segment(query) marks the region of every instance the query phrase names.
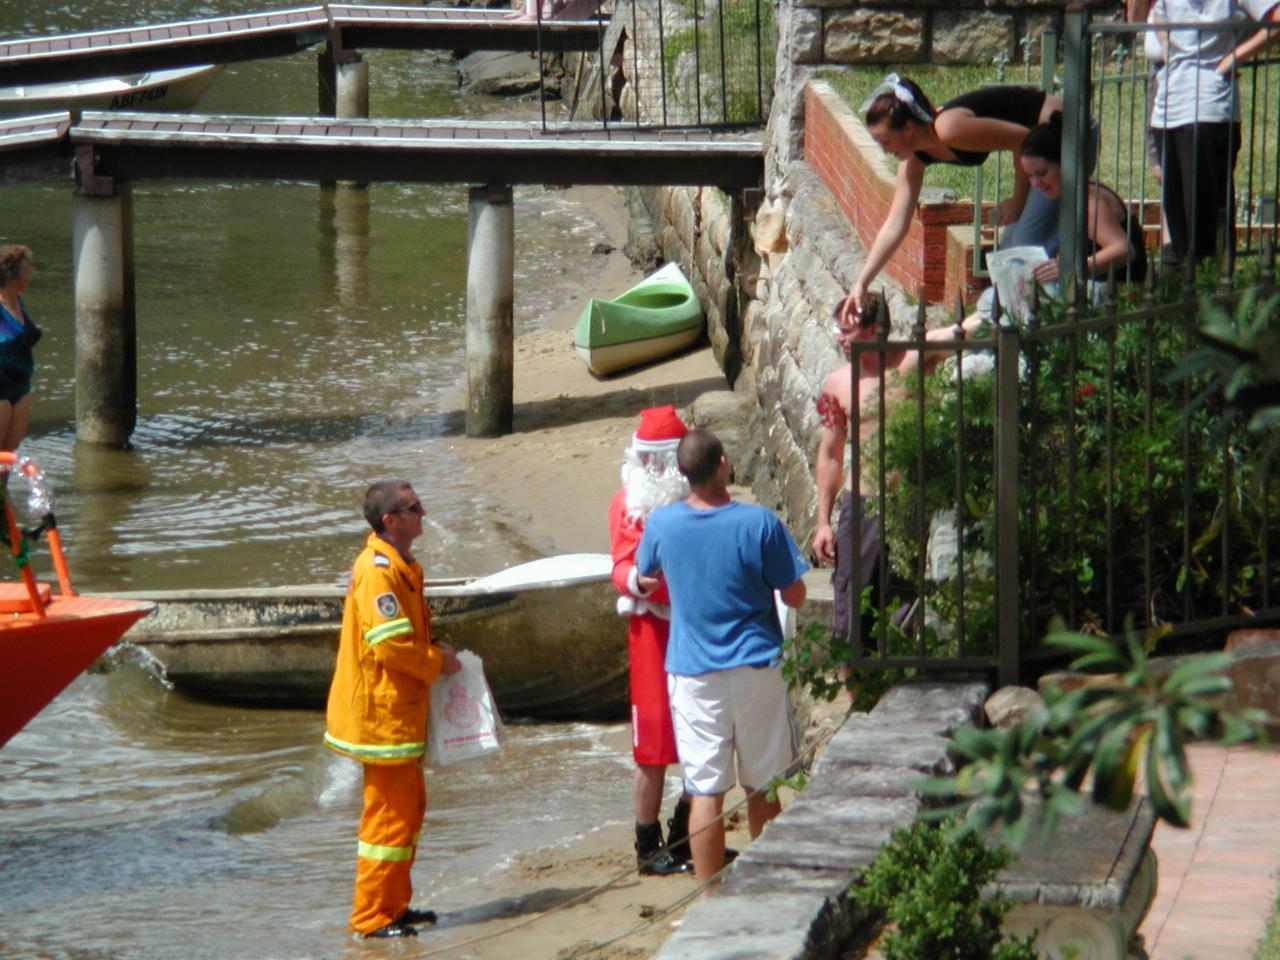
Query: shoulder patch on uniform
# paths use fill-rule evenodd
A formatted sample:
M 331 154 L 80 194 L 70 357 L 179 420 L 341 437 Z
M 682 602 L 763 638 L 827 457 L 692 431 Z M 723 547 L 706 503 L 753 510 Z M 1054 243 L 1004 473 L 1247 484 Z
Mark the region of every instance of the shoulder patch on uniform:
M 388 619 L 394 618 L 400 611 L 399 603 L 394 593 L 388 592 L 380 595 L 376 597 L 375 604 L 378 611 L 382 616 Z
M 373 562 L 374 566 L 388 568 L 392 566 L 391 561 L 385 556 L 381 554 L 375 553 Z

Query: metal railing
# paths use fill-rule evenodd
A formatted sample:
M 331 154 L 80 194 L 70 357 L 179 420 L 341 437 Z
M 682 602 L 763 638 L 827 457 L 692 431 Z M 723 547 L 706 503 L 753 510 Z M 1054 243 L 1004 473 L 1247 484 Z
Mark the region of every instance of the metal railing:
M 874 668 L 987 669 L 1014 683 L 1047 654 L 1038 644 L 1053 622 L 1114 637 L 1132 628 L 1149 636 L 1220 633 L 1232 627 L 1280 620 L 1280 460 L 1257 433 L 1220 430 L 1221 401 L 1194 402 L 1199 384 L 1175 373 L 1194 344 L 1193 331 L 1207 302 L 1180 300 L 1160 305 L 1151 298 L 1122 310 L 1117 300 L 1093 311 L 1045 303 L 1024 327 L 1004 321 L 988 333 L 949 342 L 925 341 L 923 306 L 910 340 L 890 340 L 887 325 L 876 340 L 853 344 L 853 370 L 867 358 L 903 355 L 924 367 L 943 361 L 951 376 L 906 377 L 882 371 L 874 401 L 855 400 L 854 420 L 877 428 L 852 451 L 854 530 L 872 516 L 885 546 L 869 579 L 875 585 L 871 636 L 855 665 Z M 1258 295 L 1274 296 L 1274 259 L 1268 251 Z M 1231 291 L 1212 298 L 1220 309 L 1235 309 L 1245 294 Z M 853 560 L 853 583 L 863 582 L 857 544 L 844 543 Z
M 1089 251 L 1086 200 L 1088 178 L 1078 171 L 1088 169 L 1084 131 L 1097 124 L 1102 144 L 1096 178 L 1116 189 L 1148 228 L 1152 248 L 1164 254 L 1152 258 L 1156 285 L 1163 275 L 1176 275 L 1190 292 L 1199 256 L 1193 252 L 1174 261 L 1165 242 L 1162 209 L 1175 199 L 1165 195 L 1152 167 L 1168 168 L 1173 133 L 1154 132 L 1154 156 L 1148 156 L 1149 115 L 1157 95 L 1169 103 L 1171 83 L 1157 86 L 1157 69 L 1133 69 L 1146 33 L 1181 35 L 1183 47 L 1209 50 L 1214 39 L 1231 46 L 1260 30 L 1275 36 L 1280 24 L 1247 21 L 1152 25 L 1091 21 L 1085 8 L 1073 7 L 1066 12 L 1064 35 L 1064 129 L 1060 243 L 1061 262 L 1077 265 L 1066 273 L 1071 280 L 1083 276 L 1083 262 Z M 1199 141 L 1224 124 L 1197 112 L 1191 124 L 1182 124 L 1197 145 L 1190 151 L 1188 179 L 1201 195 L 1218 191 L 1226 198 L 1222 209 L 1208 212 L 1200 202 L 1189 203 L 1187 232 L 1192 243 L 1201 235 L 1209 236 L 1217 271 L 1225 290 L 1241 261 L 1258 261 L 1265 238 L 1275 248 L 1280 237 L 1275 210 L 1280 184 L 1280 58 L 1258 57 L 1232 66 L 1228 87 L 1231 110 L 1239 115 L 1239 125 L 1231 136 L 1239 156 L 1221 164 L 1220 181 L 1208 170 L 1202 178 L 1199 166 L 1208 154 L 1199 148 Z M 1064 290 L 1069 301 L 1084 297 L 1083 285 L 1067 283 Z
M 764 0 L 612 0 L 595 0 L 594 16 L 607 23 L 591 68 L 565 80 L 571 89 L 566 98 L 576 117 L 586 117 L 582 125 L 594 127 L 745 129 L 764 126 L 771 105 L 777 36 L 771 5 Z

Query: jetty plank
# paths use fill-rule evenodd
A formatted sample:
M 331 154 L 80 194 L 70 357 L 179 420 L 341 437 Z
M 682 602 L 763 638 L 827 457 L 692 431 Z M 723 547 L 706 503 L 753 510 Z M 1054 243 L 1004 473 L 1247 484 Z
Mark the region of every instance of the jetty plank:
M 306 7 L 152 25 L 120 27 L 53 37 L 31 37 L 0 41 L 0 86 L 58 82 L 172 67 L 236 62 L 289 55 L 326 41 L 348 50 L 363 49 L 546 51 L 597 51 L 605 25 L 595 20 L 508 21 L 503 10 L 464 10 L 325 4 Z

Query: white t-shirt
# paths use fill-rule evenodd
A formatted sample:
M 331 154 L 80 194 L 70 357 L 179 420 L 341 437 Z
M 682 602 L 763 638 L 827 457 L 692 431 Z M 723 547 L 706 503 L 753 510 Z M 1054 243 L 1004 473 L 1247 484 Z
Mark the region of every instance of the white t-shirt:
M 1199 122 L 1227 122 L 1239 119 L 1239 99 L 1229 78 L 1219 75 L 1215 68 L 1251 31 L 1206 29 L 1175 29 L 1167 31 L 1166 63 L 1159 73 L 1157 93 L 1151 123 L 1155 128 L 1174 128 Z M 1244 23 L 1263 20 L 1277 4 L 1277 0 L 1155 0 L 1153 19 L 1166 23 Z

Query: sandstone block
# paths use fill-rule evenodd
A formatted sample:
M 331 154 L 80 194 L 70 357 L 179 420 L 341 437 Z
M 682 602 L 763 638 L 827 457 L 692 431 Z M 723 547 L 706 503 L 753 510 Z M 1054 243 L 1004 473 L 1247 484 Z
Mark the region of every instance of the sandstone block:
M 851 11 L 828 11 L 825 19 L 824 36 L 824 59 L 834 63 L 866 63 L 915 60 L 923 52 L 924 18 L 919 15 L 896 12 L 860 9 Z
M 990 62 L 1001 55 L 1014 56 L 1014 19 L 1008 14 L 970 10 L 941 10 L 933 15 L 932 53 L 934 62 L 946 63 L 975 63 Z

